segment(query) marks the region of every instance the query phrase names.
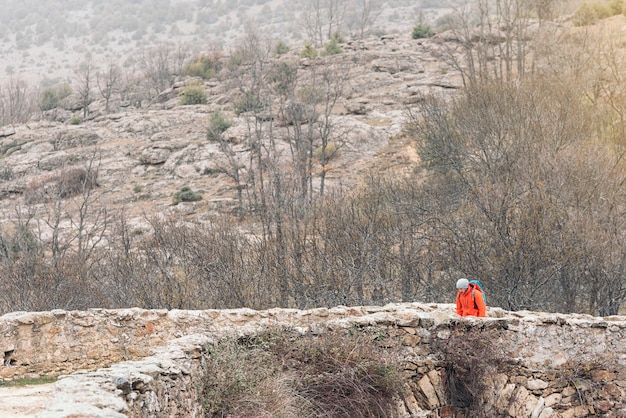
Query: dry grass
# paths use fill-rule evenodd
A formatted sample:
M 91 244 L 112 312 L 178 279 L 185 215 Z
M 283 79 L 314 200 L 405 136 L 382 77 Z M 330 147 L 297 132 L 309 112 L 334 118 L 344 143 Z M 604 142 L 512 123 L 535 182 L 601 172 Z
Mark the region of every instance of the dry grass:
M 61 170 L 55 173 L 39 177 L 34 181 L 30 183 L 24 191 L 24 196 L 26 203 L 31 204 L 39 203 L 72 197 L 98 187 L 97 173 L 81 167 L 74 167 Z
M 376 345 L 372 339 L 363 335 L 348 335 L 338 332 L 330 332 L 317 336 L 309 335 L 303 336 L 290 330 L 280 329 L 270 329 L 260 334 L 221 341 L 210 349 L 212 362 L 207 375 L 205 395 L 205 409 L 208 415 L 214 417 L 391 417 L 395 416 L 394 400 L 401 387 L 401 375 L 393 359 Z
M 390 118 L 375 117 L 373 118 L 368 118 L 363 120 L 364 123 L 370 126 L 378 127 L 389 126 L 391 125 L 392 121 Z
M 33 385 L 39 385 L 48 384 L 56 382 L 59 378 L 52 376 L 43 376 L 39 377 L 29 378 L 28 377 L 16 379 L 8 380 L 0 380 L 0 387 L 21 387 Z

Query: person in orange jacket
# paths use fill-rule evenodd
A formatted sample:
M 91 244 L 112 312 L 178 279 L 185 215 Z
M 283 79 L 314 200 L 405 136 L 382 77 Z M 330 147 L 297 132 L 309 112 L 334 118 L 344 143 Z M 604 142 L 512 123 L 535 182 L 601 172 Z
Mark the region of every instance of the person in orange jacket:
M 470 283 L 467 279 L 463 278 L 458 280 L 456 286 L 458 290 L 456 298 L 456 311 L 459 316 L 469 316 L 486 317 L 486 307 L 482 292 L 478 285 Z

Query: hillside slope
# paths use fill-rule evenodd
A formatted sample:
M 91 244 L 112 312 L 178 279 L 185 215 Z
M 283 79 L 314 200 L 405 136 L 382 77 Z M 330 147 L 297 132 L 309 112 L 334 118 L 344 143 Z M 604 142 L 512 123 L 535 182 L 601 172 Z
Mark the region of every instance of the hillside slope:
M 43 120 L 18 126 L 7 126 L 0 129 L 0 151 L 4 156 L 0 163 L 2 197 L 0 207 L 5 222 L 16 216 L 15 209 L 28 202 L 43 203 L 35 197 L 43 187 L 71 168 L 99 167 L 95 200 L 112 211 L 124 210 L 137 220 L 147 213 L 174 213 L 189 219 L 209 220 L 213 211 L 228 211 L 233 208 L 236 189 L 230 178 L 219 170 L 228 163 L 218 142 L 207 140 L 206 133 L 210 114 L 218 109 L 230 118 L 234 125 L 224 133 L 245 162 L 249 151 L 245 143 L 249 115 L 235 113 L 234 108 L 238 90 L 226 74 L 203 83 L 209 98 L 207 104 L 182 106 L 179 98 L 184 82 L 161 94 L 159 102 L 142 109 L 127 107 L 106 114 L 102 101 L 90 104 L 91 118 L 77 125 L 70 124 L 70 114 L 58 110 L 57 121 Z M 459 88 L 458 76 L 438 56 L 439 44 L 435 38 L 426 42 L 413 40 L 407 34 L 346 44 L 344 53 L 315 60 L 300 59 L 295 52 L 280 58 L 297 62 L 299 67 L 341 65 L 349 71 L 345 93 L 334 108 L 332 115 L 339 152 L 328 172 L 329 185 L 350 187 L 367 170 L 408 164 L 415 161 L 415 155 L 402 141 L 402 127 L 405 108 L 425 93 Z M 172 195 L 186 185 L 203 196 L 201 201 L 172 205 Z M 43 215 L 47 205 L 33 205 Z
M 117 62 L 129 70 L 135 66 L 144 52 L 163 43 L 174 42 L 197 54 L 211 46 L 230 50 L 243 33 L 246 25 L 258 27 L 264 36 L 275 41 L 281 40 L 293 45 L 302 45 L 306 40 L 305 15 L 313 3 L 303 0 L 241 0 L 231 1 L 155 0 L 97 2 L 93 1 L 53 0 L 47 2 L 2 0 L 0 4 L 0 59 L 4 65 L 0 70 L 0 82 L 16 77 L 29 81 L 33 87 L 42 82 L 46 85 L 60 81 L 72 82 L 79 62 L 89 59 L 103 65 L 108 62 Z M 448 1 L 433 1 L 390 0 L 386 1 L 347 1 L 344 16 L 344 26 L 341 30 L 345 35 L 369 31 L 381 33 L 410 32 L 412 26 L 421 19 L 431 23 L 439 16 L 445 13 Z

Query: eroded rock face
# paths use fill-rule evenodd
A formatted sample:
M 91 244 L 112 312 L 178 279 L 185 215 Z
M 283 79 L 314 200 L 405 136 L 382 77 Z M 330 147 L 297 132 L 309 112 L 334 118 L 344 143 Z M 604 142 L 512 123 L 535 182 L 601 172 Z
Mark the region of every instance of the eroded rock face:
M 509 355 L 509 367 L 504 371 L 485 377 L 488 390 L 481 400 L 487 416 L 536 417 L 580 417 L 595 413 L 618 415 L 626 410 L 626 317 L 595 318 L 583 315 L 567 315 L 525 312 L 517 313 L 490 307 L 487 319 L 456 317 L 453 305 L 406 303 L 381 306 L 323 308 L 303 311 L 294 309 L 177 311 L 133 309 L 15 313 L 0 317 L 0 347 L 4 352 L 4 365 L 0 370 L 3 378 L 32 374 L 63 374 L 85 369 L 97 371 L 75 373 L 60 379 L 48 408 L 39 417 L 68 417 L 80 412 L 90 416 L 149 416 L 157 411 L 166 416 L 202 416 L 200 387 L 208 357 L 207 344 L 229 333 L 252 335 L 267 326 L 289 326 L 303 333 L 321 334 L 330 330 L 357 329 L 386 336 L 385 346 L 398 352 L 404 360 L 405 389 L 398 401 L 399 415 L 407 417 L 436 416 L 463 416 L 465 409 L 451 402 L 445 388 L 446 368 L 436 350 L 457 331 L 486 330 Z M 583 367 L 571 374 L 558 372 L 569 362 L 576 362 Z M 597 362 L 609 353 L 612 362 Z

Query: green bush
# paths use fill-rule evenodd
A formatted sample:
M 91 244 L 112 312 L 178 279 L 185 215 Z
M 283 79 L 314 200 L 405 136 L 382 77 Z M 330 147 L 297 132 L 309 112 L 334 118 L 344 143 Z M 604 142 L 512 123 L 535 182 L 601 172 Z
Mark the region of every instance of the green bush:
M 274 53 L 277 57 L 278 56 L 288 53 L 290 51 L 290 47 L 284 42 L 281 39 L 276 45 L 274 49 Z
M 57 87 L 49 87 L 43 90 L 40 100 L 39 106 L 42 111 L 50 110 L 56 108 L 58 105 L 59 101 L 65 98 L 70 95 L 72 91 L 70 86 L 66 83 L 62 85 Z
M 185 186 L 175 193 L 173 197 L 173 201 L 174 205 L 176 205 L 181 202 L 187 202 L 198 201 L 202 200 L 202 195 L 198 193 L 192 191 L 189 186 Z
M 341 44 L 345 43 L 345 39 L 343 37 L 340 32 L 334 32 L 331 37 L 331 42 L 333 39 L 336 43 Z
M 597 11 L 593 6 L 588 3 L 583 3 L 576 11 L 573 16 L 572 21 L 575 26 L 585 26 L 594 24 L 598 19 Z
M 42 376 L 40 377 L 28 377 L 14 378 L 10 380 L 0 380 L 0 387 L 20 387 L 36 385 L 41 385 L 48 384 L 56 382 L 58 378 L 54 376 Z
M 55 90 L 52 88 L 48 88 L 43 91 L 42 96 L 40 102 L 40 109 L 43 111 L 50 110 L 56 108 L 59 100 Z
M 379 37 L 379 38 L 384 36 L 387 35 L 387 31 L 383 29 L 379 28 L 375 28 L 370 31 L 370 33 L 374 36 Z
M 307 42 L 309 43 L 306 43 L 303 49 L 300 54 L 301 57 L 304 58 L 314 59 L 318 57 L 318 52 L 313 46 L 311 42 Z
M 81 118 L 79 116 L 75 115 L 69 120 L 70 125 L 79 125 L 81 122 Z
M 610 6 L 606 4 L 602 4 L 596 3 L 592 5 L 594 9 L 599 20 L 600 19 L 605 19 L 612 16 L 612 10 Z
M 246 61 L 246 53 L 242 48 L 238 48 L 231 52 L 231 53 L 227 60 L 227 66 L 229 70 L 234 70 L 242 66 Z
M 12 167 L 8 166 L 9 167 L 3 167 L 0 171 L 0 180 L 3 181 L 7 181 L 12 180 L 15 176 L 15 174 Z
M 215 76 L 221 67 L 220 58 L 218 54 L 210 55 L 202 54 L 195 57 L 192 62 L 186 65 L 183 69 L 183 74 L 194 77 L 200 77 L 203 79 L 209 79 Z
M 321 146 L 316 148 L 313 152 L 313 157 L 321 161 L 323 156 L 326 161 L 332 158 L 337 154 L 338 150 L 337 144 L 333 142 L 327 144 L 323 151 Z
M 341 54 L 343 51 L 340 47 L 336 39 L 333 37 L 330 41 L 325 47 L 325 55 L 334 55 Z
M 611 0 L 608 5 L 611 11 L 612 15 L 617 15 L 621 14 L 625 11 L 624 6 L 624 0 Z
M 235 113 L 238 115 L 248 112 L 257 112 L 263 109 L 264 107 L 260 97 L 257 95 L 250 93 L 246 93 L 238 99 L 235 103 Z
M 225 172 L 223 168 L 219 167 L 215 166 L 217 167 L 206 167 L 202 172 L 203 175 L 207 175 L 212 177 Z
M 296 92 L 297 97 L 302 104 L 309 105 L 317 103 L 323 95 L 323 91 L 320 87 L 315 85 L 309 86 L 304 86 Z
M 293 89 L 297 80 L 298 68 L 293 62 L 279 61 L 272 66 L 267 77 L 268 82 L 272 84 L 274 89 L 281 95 L 288 95 Z
M 232 126 L 233 121 L 225 117 L 223 113 L 219 111 L 214 111 L 209 117 L 209 125 L 207 129 L 207 139 L 211 141 L 215 141 L 219 140 L 222 133 Z
M 432 30 L 431 30 L 430 26 L 423 24 L 418 24 L 413 28 L 412 35 L 411 35 L 413 39 L 418 39 L 427 38 L 433 36 Z
M 184 87 L 181 94 L 180 103 L 182 105 L 190 105 L 203 104 L 207 103 L 207 94 L 205 89 L 203 85 L 195 84 L 191 84 Z

